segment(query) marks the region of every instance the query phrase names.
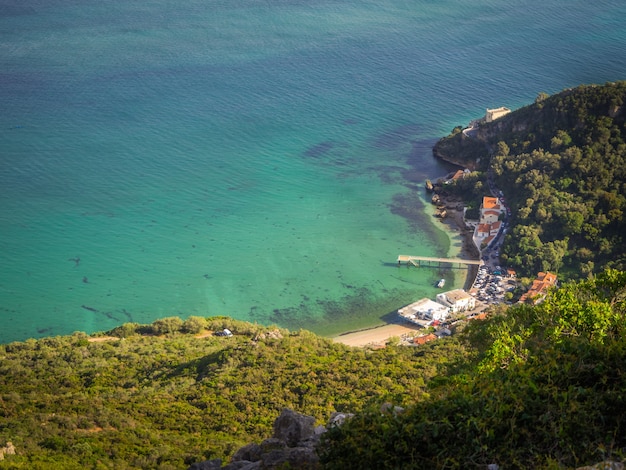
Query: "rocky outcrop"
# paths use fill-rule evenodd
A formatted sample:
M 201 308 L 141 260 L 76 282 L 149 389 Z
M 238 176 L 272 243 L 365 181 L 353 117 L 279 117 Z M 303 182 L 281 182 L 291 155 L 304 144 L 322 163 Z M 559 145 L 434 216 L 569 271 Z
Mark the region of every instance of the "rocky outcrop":
M 7 442 L 5 446 L 4 447 L 0 447 L 0 461 L 5 459 L 5 455 L 14 455 L 16 454 L 16 450 L 12 442 Z
M 274 424 L 273 436 L 258 444 L 252 443 L 237 450 L 228 464 L 223 467 L 220 458 L 196 463 L 190 466 L 188 470 L 265 470 L 291 468 L 310 470 L 319 469 L 319 460 L 317 449 L 321 435 L 329 428 L 340 425 L 352 415 L 345 413 L 334 413 L 331 417 L 327 426 L 315 426 L 315 419 L 310 416 L 306 416 L 289 409 L 284 409 Z
M 276 329 L 274 330 L 257 334 L 253 339 L 254 342 L 262 341 L 267 340 L 279 340 L 283 338 L 283 336 L 280 330 Z

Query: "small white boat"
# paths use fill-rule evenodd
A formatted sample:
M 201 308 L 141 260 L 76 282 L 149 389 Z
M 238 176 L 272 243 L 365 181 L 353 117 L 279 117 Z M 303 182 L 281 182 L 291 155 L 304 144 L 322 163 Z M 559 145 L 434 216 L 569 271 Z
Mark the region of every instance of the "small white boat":
M 444 280 L 443 278 L 439 280 L 436 286 L 439 288 L 443 288 L 445 284 L 445 278 Z

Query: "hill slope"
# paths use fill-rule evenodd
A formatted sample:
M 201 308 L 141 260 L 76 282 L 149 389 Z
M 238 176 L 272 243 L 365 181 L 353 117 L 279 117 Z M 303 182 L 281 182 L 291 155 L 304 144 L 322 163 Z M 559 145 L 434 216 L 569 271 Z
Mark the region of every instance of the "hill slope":
M 291 332 L 220 318 L 207 319 L 192 317 L 184 322 L 177 318 L 162 319 L 150 325 L 127 324 L 109 333 L 109 337 L 93 338 L 81 334 L 0 345 L 0 447 L 12 441 L 18 454 L 0 462 L 0 468 L 185 468 L 191 463 L 207 459 L 228 457 L 243 444 L 258 442 L 272 434 L 272 424 L 285 406 L 326 422 L 333 411 L 359 412 L 373 402 L 391 401 L 410 404 L 421 399 L 431 378 L 444 373 L 450 362 L 464 355 L 463 348 L 455 341 L 440 342 L 420 349 L 393 348 L 377 351 L 349 348 L 305 331 Z M 207 332 L 228 328 L 235 333 L 232 337 L 216 336 Z
M 535 307 L 519 305 L 483 323 L 476 322 L 467 332 L 467 339 L 481 351 L 479 361 L 464 373 L 451 375 L 432 383 L 431 396 L 400 415 L 373 413 L 363 413 L 342 427 L 327 432 L 323 461 L 329 469 L 359 469 L 365 461 L 370 468 L 387 469 L 481 468 L 493 463 L 503 468 L 572 468 L 609 458 L 622 459 L 626 442 L 624 427 L 626 423 L 626 346 L 624 316 L 626 312 L 626 272 L 608 271 L 595 279 L 567 285 L 552 293 L 544 303 Z
M 478 170 L 471 183 L 481 182 L 484 187 L 489 175 L 503 192 L 512 211 L 512 228 L 506 238 L 502 256 L 503 261 L 526 275 L 534 276 L 537 271 L 560 271 L 561 277 L 578 278 L 611 267 L 622 270 L 626 268 L 626 221 L 624 214 L 626 207 L 626 81 L 597 86 L 583 86 L 550 96 L 540 95 L 535 103 L 515 111 L 493 122 L 480 124 L 471 137 L 464 135 L 458 128 L 449 136 L 438 142 L 434 149 L 435 155 Z

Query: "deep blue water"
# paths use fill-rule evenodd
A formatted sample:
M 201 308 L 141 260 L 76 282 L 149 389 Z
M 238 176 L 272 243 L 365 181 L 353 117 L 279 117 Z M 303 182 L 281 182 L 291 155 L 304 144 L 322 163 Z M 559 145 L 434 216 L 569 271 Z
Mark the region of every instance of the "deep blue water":
M 147 323 L 164 316 L 221 315 L 292 328 L 308 328 L 326 334 L 378 323 L 387 313 L 422 296 L 433 296 L 437 271 L 397 269 L 394 264 L 398 254 L 445 255 L 459 249 L 432 219 L 422 191 L 423 178 L 443 175 L 448 169 L 432 158 L 431 145 L 451 129 L 483 114 L 486 107 L 519 107 L 531 102 L 539 92 L 553 93 L 583 83 L 602 83 L 626 78 L 626 3 L 617 1 L 391 1 L 123 1 L 24 0 L 0 4 L 0 309 L 0 342 L 82 331 L 106 330 L 128 321 Z M 463 274 L 446 273 L 452 285 L 463 283 Z

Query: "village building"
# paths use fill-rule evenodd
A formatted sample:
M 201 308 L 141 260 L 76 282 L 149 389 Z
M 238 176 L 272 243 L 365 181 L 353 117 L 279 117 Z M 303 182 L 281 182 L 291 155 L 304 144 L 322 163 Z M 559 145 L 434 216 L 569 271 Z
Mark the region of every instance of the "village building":
M 474 241 L 477 246 L 481 249 L 489 245 L 496 237 L 501 227 L 501 221 L 498 221 L 494 223 L 480 223 L 476 226 L 474 234 Z
M 413 338 L 412 343 L 415 345 L 422 345 L 427 343 L 428 342 L 438 339 L 436 335 L 431 333 L 431 334 L 426 335 Z
M 500 215 L 503 211 L 502 205 L 497 197 L 484 196 L 481 206 L 480 213 L 481 220 L 486 219 L 496 214 L 496 220 Z
M 463 170 L 459 169 L 446 180 L 445 179 L 445 184 L 450 184 L 458 180 L 465 178 L 465 176 L 469 174 L 470 170 L 469 169 L 465 169 Z
M 501 214 L 501 211 L 497 210 L 489 209 L 487 210 L 483 210 L 481 213 L 481 222 L 488 224 L 490 224 L 494 223 L 498 221 Z
M 447 307 L 453 313 L 474 309 L 476 305 L 476 299 L 472 296 L 462 289 L 457 289 L 442 293 L 441 293 L 436 296 L 437 302 Z
M 495 237 L 499 232 L 502 227 L 502 222 L 499 220 L 489 224 L 490 234 L 490 236 L 494 236 Z
M 492 122 L 497 119 L 501 117 L 510 113 L 512 111 L 508 108 L 504 107 L 498 107 L 500 108 L 490 109 L 486 109 L 485 120 L 486 123 Z
M 403 318 L 410 322 L 423 326 L 427 326 L 435 322 L 440 322 L 445 321 L 449 313 L 448 307 L 424 297 L 423 299 L 406 306 L 398 310 L 398 314 Z
M 469 319 L 470 320 L 485 320 L 487 317 L 487 313 L 484 312 L 479 314 L 470 316 Z
M 439 327 L 434 333 L 434 335 L 438 338 L 447 337 L 452 335 L 452 331 L 450 329 L 442 327 Z
M 519 302 L 522 303 L 530 303 L 534 305 L 541 303 L 544 300 L 549 288 L 557 285 L 557 275 L 549 272 L 539 272 L 537 277 L 533 282 L 529 290 L 520 297 Z
M 481 250 L 489 245 L 497 236 L 502 227 L 501 216 L 505 209 L 497 197 L 485 196 L 481 205 L 479 222 L 475 227 L 473 238 L 474 243 L 479 250 Z

